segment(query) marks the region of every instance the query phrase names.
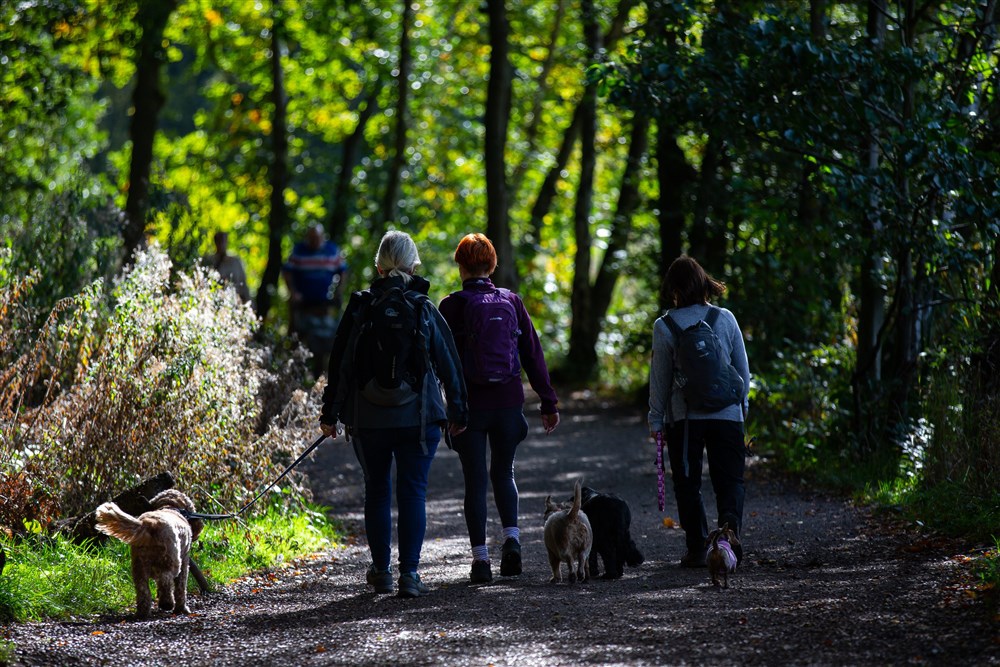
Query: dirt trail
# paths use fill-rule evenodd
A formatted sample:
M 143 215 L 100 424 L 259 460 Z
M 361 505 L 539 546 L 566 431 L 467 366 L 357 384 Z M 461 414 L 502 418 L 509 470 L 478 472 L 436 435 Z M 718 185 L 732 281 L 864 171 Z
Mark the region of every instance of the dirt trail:
M 470 585 L 468 546 L 461 510 L 462 484 L 457 454 L 442 447 L 432 469 L 427 535 L 420 574 L 433 593 L 416 601 L 375 595 L 363 583 L 368 557 L 364 540 L 192 601 L 191 617 L 154 616 L 148 623 L 113 617 L 96 621 L 16 625 L 5 632 L 17 645 L 18 665 L 579 665 L 779 665 L 1000 664 L 998 625 L 954 588 L 960 573 L 952 547 L 887 530 L 845 502 L 784 487 L 754 462 L 749 471 L 744 536 L 746 559 L 727 591 L 712 587 L 706 571 L 682 569 L 676 565 L 685 545 L 680 530 L 664 527 L 663 516 L 677 517 L 668 487 L 666 512 L 657 511 L 654 455 L 640 412 L 592 409 L 564 412 L 562 425 L 547 438 L 532 412 L 530 436 L 519 451 L 517 464 L 524 550 L 524 575 L 484 585 Z M 541 516 L 545 495 L 567 496 L 578 477 L 594 488 L 621 494 L 633 508 L 633 535 L 647 558 L 642 567 L 627 568 L 623 580 L 552 585 L 541 537 Z M 347 445 L 324 443 L 308 466 L 317 497 L 354 529 L 361 529 L 361 474 Z M 498 545 L 499 529 L 491 506 L 490 542 Z M 706 504 L 714 520 L 714 502 L 706 476 Z

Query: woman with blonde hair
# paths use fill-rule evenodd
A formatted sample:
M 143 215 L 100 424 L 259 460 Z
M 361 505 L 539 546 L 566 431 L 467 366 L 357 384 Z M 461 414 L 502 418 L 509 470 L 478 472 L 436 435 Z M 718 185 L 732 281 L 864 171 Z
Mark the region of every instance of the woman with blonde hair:
M 391 231 L 383 236 L 375 260 L 378 275 L 369 289 L 352 295 L 335 336 L 323 398 L 321 431 L 336 439 L 338 420 L 344 425 L 364 474 L 365 488 L 364 510 L 366 531 L 372 560 L 365 579 L 379 593 L 392 593 L 391 547 L 392 464 L 396 464 L 396 492 L 398 515 L 398 596 L 413 598 L 430 592 L 417 573 L 426 524 L 426 492 L 430 467 L 444 427 L 455 437 L 464 430 L 468 419 L 467 398 L 457 351 L 447 324 L 427 297 L 429 282 L 414 272 L 421 263 L 415 243 L 405 232 Z

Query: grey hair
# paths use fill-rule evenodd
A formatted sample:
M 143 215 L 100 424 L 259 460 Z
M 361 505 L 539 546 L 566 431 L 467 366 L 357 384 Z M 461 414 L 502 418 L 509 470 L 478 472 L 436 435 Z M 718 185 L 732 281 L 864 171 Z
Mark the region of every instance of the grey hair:
M 391 276 L 400 276 L 403 280 L 404 284 L 408 283 L 417 266 L 421 263 L 416 245 L 409 235 L 401 231 L 388 231 L 382 238 L 375 259 L 376 266 L 385 274 Z

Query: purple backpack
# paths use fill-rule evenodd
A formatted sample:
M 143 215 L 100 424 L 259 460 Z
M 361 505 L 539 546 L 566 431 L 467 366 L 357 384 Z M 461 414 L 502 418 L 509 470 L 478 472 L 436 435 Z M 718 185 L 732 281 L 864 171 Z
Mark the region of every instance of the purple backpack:
M 505 383 L 520 375 L 520 366 L 517 347 L 520 333 L 516 309 L 511 301 L 510 290 L 497 288 L 491 291 L 465 291 L 464 325 L 465 341 L 462 357 L 464 375 L 468 383 L 482 385 Z

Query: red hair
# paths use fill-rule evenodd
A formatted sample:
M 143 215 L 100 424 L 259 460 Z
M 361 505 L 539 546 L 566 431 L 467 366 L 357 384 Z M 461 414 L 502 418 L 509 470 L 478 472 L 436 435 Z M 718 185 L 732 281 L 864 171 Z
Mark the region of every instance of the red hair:
M 462 238 L 454 254 L 454 260 L 468 272 L 475 275 L 492 274 L 497 265 L 497 257 L 495 249 L 491 242 L 485 235 L 478 233 L 471 233 Z

